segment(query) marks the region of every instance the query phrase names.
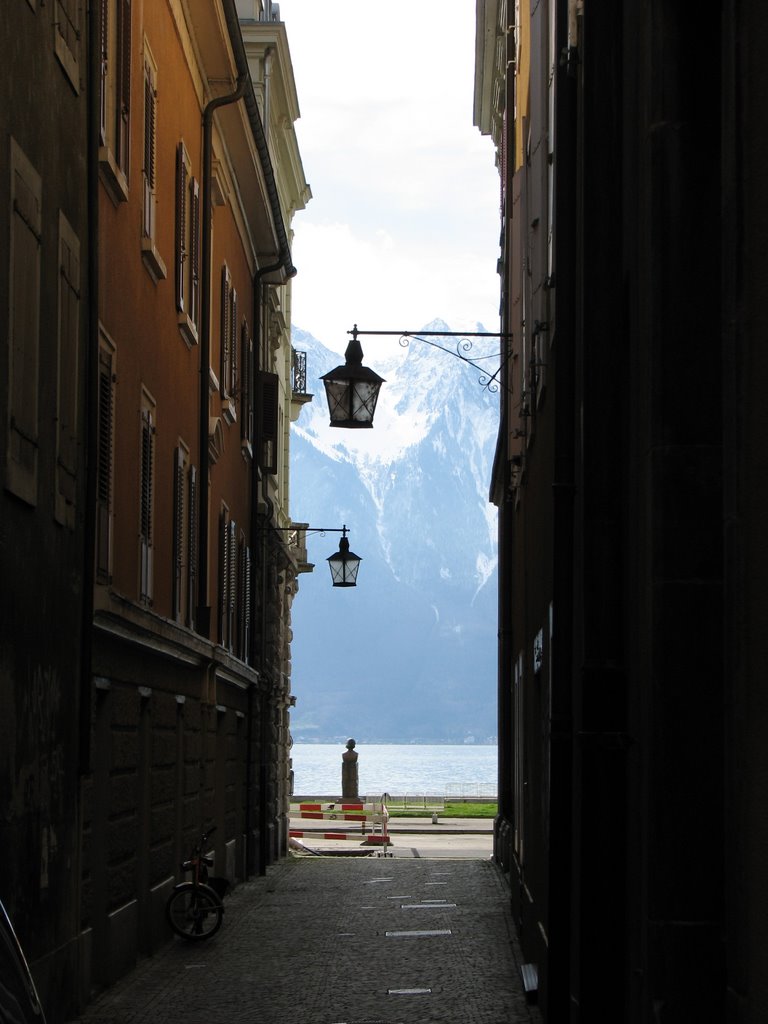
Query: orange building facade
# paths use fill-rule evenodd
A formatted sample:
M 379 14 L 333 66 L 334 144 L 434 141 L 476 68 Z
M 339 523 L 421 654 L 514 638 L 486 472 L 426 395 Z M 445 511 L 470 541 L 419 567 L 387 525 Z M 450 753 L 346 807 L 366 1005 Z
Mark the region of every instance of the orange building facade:
M 285 28 L 258 2 L 236 8 L 234 1 L 102 0 L 101 11 L 98 237 L 98 359 L 91 379 L 95 507 L 92 681 L 88 771 L 83 778 L 82 995 L 111 982 L 167 937 L 162 906 L 178 876 L 178 866 L 201 831 L 215 825 L 215 873 L 235 881 L 265 867 L 286 851 L 289 790 L 290 608 L 303 562 L 288 510 L 288 424 L 305 397 L 294 393 L 290 339 L 290 218 L 310 198 L 292 128 L 298 112 Z

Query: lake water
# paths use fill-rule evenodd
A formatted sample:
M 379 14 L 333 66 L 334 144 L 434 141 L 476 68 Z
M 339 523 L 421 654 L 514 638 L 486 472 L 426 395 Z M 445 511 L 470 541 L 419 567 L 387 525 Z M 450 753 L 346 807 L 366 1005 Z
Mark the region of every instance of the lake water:
M 358 755 L 359 794 L 374 797 L 386 792 L 393 796 L 486 797 L 495 799 L 497 791 L 497 746 L 488 745 L 360 745 L 356 748 Z M 291 751 L 294 775 L 294 796 L 341 796 L 341 758 L 345 748 L 335 744 L 294 744 Z

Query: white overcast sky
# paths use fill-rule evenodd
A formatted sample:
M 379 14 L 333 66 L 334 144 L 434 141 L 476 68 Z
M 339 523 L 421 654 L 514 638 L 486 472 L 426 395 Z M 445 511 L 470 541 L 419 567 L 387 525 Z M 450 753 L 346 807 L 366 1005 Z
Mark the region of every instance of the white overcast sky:
M 417 330 L 438 316 L 459 331 L 480 320 L 486 330 L 498 330 L 499 182 L 492 143 L 473 126 L 475 0 L 411 0 L 399 3 L 365 0 L 280 0 L 280 17 L 286 24 L 301 113 L 296 128 L 305 175 L 314 195 L 306 209 L 295 216 L 292 256 L 299 273 L 293 284 L 293 322 L 336 351 L 343 351 L 354 322 L 363 330 Z M 376 342 L 363 340 L 366 356 Z

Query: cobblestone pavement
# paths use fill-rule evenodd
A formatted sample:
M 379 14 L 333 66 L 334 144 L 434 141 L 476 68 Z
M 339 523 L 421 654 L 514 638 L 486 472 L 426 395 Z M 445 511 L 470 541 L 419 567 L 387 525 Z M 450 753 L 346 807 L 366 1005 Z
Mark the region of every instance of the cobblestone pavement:
M 90 1005 L 78 1024 L 226 1024 L 427 1024 L 530 1024 L 541 1021 L 536 1008 L 528 1005 L 520 982 L 519 954 L 508 908 L 508 895 L 498 870 L 490 861 L 333 857 L 297 857 L 272 866 L 265 877 L 239 885 L 227 899 L 224 923 L 218 935 L 200 945 L 177 939 Z

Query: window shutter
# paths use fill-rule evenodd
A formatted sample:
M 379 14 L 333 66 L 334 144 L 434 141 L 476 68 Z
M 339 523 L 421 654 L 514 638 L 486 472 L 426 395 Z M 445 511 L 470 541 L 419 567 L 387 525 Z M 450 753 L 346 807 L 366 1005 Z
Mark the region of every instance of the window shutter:
M 60 290 L 59 414 L 59 448 L 58 453 L 60 465 L 70 476 L 75 477 L 77 465 L 77 377 L 79 322 L 79 255 L 62 238 L 61 245 Z
M 193 322 L 197 325 L 199 317 L 200 243 L 199 209 L 200 205 L 199 184 L 197 180 L 192 178 L 190 184 L 190 258 L 191 262 L 189 315 Z
M 141 483 L 140 504 L 140 535 L 149 545 L 152 540 L 152 489 L 153 451 L 153 427 L 150 413 L 146 410 L 142 415 Z
M 108 0 L 99 0 L 99 35 L 100 57 L 100 107 L 99 142 L 103 147 L 107 142 L 107 115 L 108 103 L 107 98 L 108 50 Z
M 98 383 L 98 428 L 96 480 L 97 498 L 97 514 L 96 565 L 97 574 L 102 583 L 110 577 L 110 535 L 112 488 L 113 440 L 113 384 L 112 355 L 103 349 L 99 352 Z
M 228 607 L 229 563 L 229 552 L 226 511 L 222 511 L 220 516 L 219 531 L 219 609 L 218 640 L 222 646 L 226 646 L 226 623 Z
M 189 470 L 189 520 L 187 561 L 188 571 L 188 611 L 187 622 L 190 627 L 194 629 L 197 598 L 197 565 L 198 521 L 198 501 L 197 472 L 196 467 L 191 466 Z
M 242 383 L 240 391 L 241 396 L 240 407 L 241 436 L 243 441 L 251 443 L 253 439 L 253 402 L 252 379 L 253 368 L 252 357 L 252 346 L 247 322 L 244 319 L 241 330 L 241 379 Z
M 251 555 L 250 548 L 246 547 L 244 550 L 244 580 L 243 609 L 242 658 L 247 663 L 249 662 L 250 652 L 251 601 Z
M 145 108 L 144 153 L 144 172 L 151 190 L 155 189 L 155 142 L 156 120 L 156 98 L 150 74 L 148 69 L 145 73 Z
M 231 280 L 228 268 L 225 264 L 222 268 L 221 291 L 221 332 L 220 345 L 221 349 L 220 356 L 220 385 L 222 394 L 226 396 L 229 390 L 229 379 L 228 381 L 230 356 L 229 352 L 230 336 L 231 301 L 230 302 Z
M 250 597 L 251 563 L 250 549 L 246 545 L 244 535 L 241 531 L 238 547 L 238 577 L 237 581 L 238 591 L 236 655 L 247 664 L 249 660 L 250 616 Z
M 57 0 L 54 25 L 57 32 L 56 52 L 62 60 L 61 47 L 67 51 L 68 55 L 62 61 L 69 76 L 72 77 L 72 69 L 76 75 L 80 55 L 79 51 L 80 31 L 78 6 L 76 0 Z
M 56 519 L 72 528 L 74 524 L 74 510 L 76 502 L 76 484 L 78 468 L 78 368 L 80 364 L 79 342 L 80 322 L 80 286 L 79 240 L 61 211 L 59 217 L 59 293 L 57 417 L 56 502 Z
M 100 353 L 98 400 L 99 436 L 98 449 L 97 492 L 99 503 L 108 508 L 111 502 L 112 435 L 113 413 L 112 402 L 113 398 L 111 360 L 107 353 Z
M 279 379 L 277 374 L 262 371 L 259 376 L 260 386 L 262 437 L 261 468 L 268 473 L 275 474 L 277 470 L 278 426 L 278 395 Z
M 117 48 L 119 65 L 116 80 L 116 106 L 115 115 L 117 120 L 116 131 L 116 157 L 118 165 L 126 176 L 128 176 L 129 162 L 131 79 L 131 0 L 118 0 L 117 28 L 118 32 Z
M 230 333 L 229 347 L 230 363 L 230 389 L 235 394 L 237 393 L 238 383 L 238 348 L 237 325 L 237 291 L 232 287 L 230 296 L 231 302 L 230 317 L 229 321 Z
M 507 164 L 508 160 L 507 137 L 507 110 L 505 109 L 502 115 L 502 135 L 501 158 L 500 189 L 501 187 L 501 209 L 505 210 L 505 204 L 507 180 Z
M 142 412 L 140 501 L 139 517 L 140 521 L 140 598 L 151 604 L 153 575 L 153 526 L 152 522 L 153 508 L 154 427 L 152 413 L 145 408 Z
M 179 445 L 174 452 L 173 501 L 173 566 L 174 570 L 173 583 L 173 618 L 179 621 L 182 611 L 184 536 L 184 467 L 185 461 L 183 449 Z
M 143 163 L 143 187 L 144 191 L 143 214 L 143 230 L 144 236 L 154 240 L 155 210 L 154 212 L 155 194 L 155 143 L 156 121 L 156 99 L 152 72 L 149 66 L 145 63 L 144 70 L 144 140 Z
M 230 520 L 228 526 L 228 569 L 229 573 L 228 588 L 228 610 L 230 617 L 230 623 L 236 607 L 237 591 L 237 567 L 238 569 L 236 525 L 235 521 Z M 230 647 L 231 645 L 231 635 L 230 637 Z
M 185 311 L 185 262 L 188 256 L 185 250 L 187 235 L 187 170 L 183 142 L 177 145 L 176 158 L 176 224 L 175 267 L 176 301 L 177 310 Z
M 5 484 L 19 497 L 33 505 L 37 503 L 39 429 L 40 305 L 42 206 L 42 183 L 38 174 L 12 138 L 11 143 L 11 200 L 12 220 L 10 232 L 10 301 L 9 333 L 10 367 L 6 361 L 9 432 L 7 440 L 8 477 Z

